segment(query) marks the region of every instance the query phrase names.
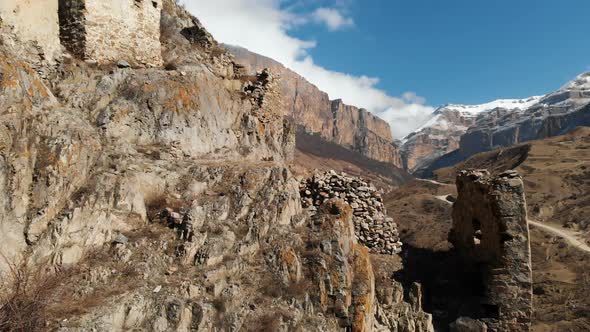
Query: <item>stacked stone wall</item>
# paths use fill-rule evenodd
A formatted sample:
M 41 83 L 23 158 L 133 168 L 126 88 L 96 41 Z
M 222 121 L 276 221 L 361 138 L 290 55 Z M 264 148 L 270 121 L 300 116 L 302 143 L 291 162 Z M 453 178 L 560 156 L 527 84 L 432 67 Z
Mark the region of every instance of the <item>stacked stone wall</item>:
M 397 254 L 401 252 L 402 246 L 396 224 L 393 219 L 387 216 L 387 212 L 384 206 L 382 197 L 375 187 L 361 179 L 343 173 L 339 174 L 332 170 L 324 173 L 316 172 L 313 177 L 302 181 L 300 185 L 300 193 L 302 201 L 302 206 L 314 215 L 323 203 L 334 198 L 343 199 L 352 209 L 355 235 L 359 242 L 369 248 L 372 253 L 387 254 Z

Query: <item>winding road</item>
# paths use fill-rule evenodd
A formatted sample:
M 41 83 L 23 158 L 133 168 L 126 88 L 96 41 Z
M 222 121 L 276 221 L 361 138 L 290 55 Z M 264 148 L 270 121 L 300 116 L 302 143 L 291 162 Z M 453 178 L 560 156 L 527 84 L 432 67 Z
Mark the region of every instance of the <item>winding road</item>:
M 581 240 L 578 239 L 578 233 L 567 229 L 560 228 L 547 224 L 534 221 L 529 219 L 528 221 L 529 225 L 532 225 L 544 231 L 558 236 L 564 239 L 571 245 L 585 252 L 590 253 L 590 246 L 589 246 Z

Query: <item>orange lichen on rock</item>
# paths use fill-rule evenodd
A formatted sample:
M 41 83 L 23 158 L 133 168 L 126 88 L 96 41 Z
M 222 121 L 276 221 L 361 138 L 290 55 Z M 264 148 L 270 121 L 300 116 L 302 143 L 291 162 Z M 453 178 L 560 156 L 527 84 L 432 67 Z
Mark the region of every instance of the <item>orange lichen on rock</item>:
M 352 285 L 352 294 L 353 298 L 352 307 L 353 314 L 352 331 L 358 332 L 371 331 L 372 327 L 375 307 L 374 298 L 375 300 L 375 279 L 368 251 L 367 249 L 359 245 L 354 245 L 353 250 L 354 254 L 353 259 L 354 277 Z

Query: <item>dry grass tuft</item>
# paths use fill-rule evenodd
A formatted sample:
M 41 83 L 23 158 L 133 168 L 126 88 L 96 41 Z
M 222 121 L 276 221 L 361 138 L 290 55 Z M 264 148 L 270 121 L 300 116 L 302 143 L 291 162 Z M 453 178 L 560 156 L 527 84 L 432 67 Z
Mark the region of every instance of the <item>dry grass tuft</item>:
M 32 268 L 29 262 L 26 258 L 19 263 L 10 263 L 3 257 L 7 261 L 9 268 L 8 275 L 4 277 L 0 286 L 0 331 L 37 331 L 45 329 L 48 318 L 48 314 L 46 310 L 49 304 L 54 303 L 56 298 L 56 292 L 65 276 L 72 271 L 66 270 L 56 273 L 40 269 Z

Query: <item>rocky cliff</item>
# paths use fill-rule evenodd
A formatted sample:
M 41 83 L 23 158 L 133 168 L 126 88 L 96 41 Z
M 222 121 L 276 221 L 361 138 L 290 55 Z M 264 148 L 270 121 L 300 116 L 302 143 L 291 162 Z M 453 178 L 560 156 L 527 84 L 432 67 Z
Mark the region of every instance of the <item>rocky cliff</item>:
M 386 122 L 363 109 L 344 104 L 341 100 L 330 101 L 328 95 L 296 73 L 271 59 L 238 47 L 226 45 L 236 57 L 237 62 L 244 66 L 247 72 L 253 73 L 264 68 L 270 68 L 280 76 L 280 83 L 282 95 L 283 111 L 286 116 L 292 119 L 308 133 L 317 133 L 323 138 L 357 152 L 374 160 L 390 163 L 401 168 L 401 160 L 399 148 L 392 138 L 391 129 Z
M 402 286 L 392 276 L 402 266 L 392 246 L 388 255 L 371 254 L 356 238 L 352 207 L 341 199 L 326 200 L 312 216 L 302 209 L 299 184 L 289 170 L 295 144 L 295 131 L 281 109 L 281 91 L 271 69 L 247 76 L 197 20 L 171 0 L 162 2 L 160 37 L 163 68 L 93 57 L 81 51 L 59 55 L 54 66 L 41 57 L 36 46 L 21 41 L 18 31 L 7 25 L 0 25 L 0 159 L 0 330 L 110 331 L 131 330 L 170 331 L 252 330 L 357 331 L 433 331 L 431 316 L 422 310 L 420 287 L 414 287 L 405 301 Z M 380 206 L 379 200 L 372 201 L 366 210 Z M 367 124 L 367 128 L 379 129 L 379 125 Z

